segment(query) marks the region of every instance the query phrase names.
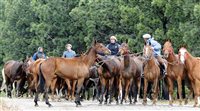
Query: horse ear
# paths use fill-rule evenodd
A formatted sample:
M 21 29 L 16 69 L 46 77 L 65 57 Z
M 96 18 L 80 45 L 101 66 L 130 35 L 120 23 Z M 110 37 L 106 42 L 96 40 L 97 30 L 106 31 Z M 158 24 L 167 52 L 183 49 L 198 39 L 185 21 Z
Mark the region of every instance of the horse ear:
M 97 42 L 97 41 L 94 37 L 93 39 L 92 46 L 94 46 Z
M 185 44 L 181 44 L 183 45 L 180 45 L 178 49 L 181 50 L 179 49 L 183 48 L 187 49 L 187 45 Z

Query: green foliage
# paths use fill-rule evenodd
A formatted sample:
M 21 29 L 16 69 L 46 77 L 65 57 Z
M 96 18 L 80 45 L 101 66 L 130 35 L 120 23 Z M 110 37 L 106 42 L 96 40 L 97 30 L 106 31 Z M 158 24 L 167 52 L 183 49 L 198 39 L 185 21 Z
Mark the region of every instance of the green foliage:
M 95 38 L 99 41 L 107 44 L 111 35 L 114 35 L 118 38 L 119 42 L 127 40 L 132 52 L 138 52 L 142 51 L 143 45 L 142 35 L 145 33 L 151 33 L 157 41 L 163 44 L 165 39 L 171 39 L 175 48 L 176 53 L 178 51 L 178 47 L 182 44 L 187 44 L 191 53 L 197 56 L 200 56 L 200 39 L 200 19 L 200 3 L 196 0 L 120 0 L 0 0 L 0 69 L 6 61 L 11 59 L 18 60 L 23 60 L 27 55 L 30 56 L 36 51 L 39 46 L 44 47 L 47 56 L 61 56 L 65 48 L 65 43 L 70 43 L 73 45 L 73 49 L 78 53 L 84 52 L 91 44 L 93 38 Z

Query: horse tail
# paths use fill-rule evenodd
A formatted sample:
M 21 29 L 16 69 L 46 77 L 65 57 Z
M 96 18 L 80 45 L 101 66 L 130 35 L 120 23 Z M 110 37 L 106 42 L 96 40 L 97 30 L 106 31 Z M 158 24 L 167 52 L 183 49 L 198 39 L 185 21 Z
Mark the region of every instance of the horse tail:
M 4 68 L 3 67 L 2 72 L 3 81 L 0 91 L 3 91 L 6 87 L 6 80 Z
M 41 68 L 42 62 L 39 66 L 39 90 L 40 92 L 44 92 L 45 82 L 45 81 Z

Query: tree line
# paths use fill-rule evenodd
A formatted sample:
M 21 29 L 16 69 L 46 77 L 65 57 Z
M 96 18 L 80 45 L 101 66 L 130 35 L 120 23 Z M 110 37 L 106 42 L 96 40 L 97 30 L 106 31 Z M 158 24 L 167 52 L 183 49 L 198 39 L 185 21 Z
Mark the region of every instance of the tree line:
M 142 51 L 143 45 L 142 35 L 146 33 L 152 34 L 154 38 L 163 44 L 165 39 L 171 39 L 176 53 L 179 46 L 183 44 L 187 45 L 189 51 L 196 56 L 200 56 L 200 26 L 200 4 L 199 0 L 0 0 L 0 69 L 5 62 L 12 59 L 17 60 L 22 60 L 27 56 L 31 56 L 37 49 L 40 46 L 44 47 L 47 56 L 61 56 L 65 48 L 65 43 L 70 43 L 73 45 L 73 49 L 78 53 L 84 52 L 90 45 L 93 37 L 107 45 L 110 35 L 115 35 L 118 39 L 118 43 L 128 38 L 128 43 L 132 52 L 138 52 Z

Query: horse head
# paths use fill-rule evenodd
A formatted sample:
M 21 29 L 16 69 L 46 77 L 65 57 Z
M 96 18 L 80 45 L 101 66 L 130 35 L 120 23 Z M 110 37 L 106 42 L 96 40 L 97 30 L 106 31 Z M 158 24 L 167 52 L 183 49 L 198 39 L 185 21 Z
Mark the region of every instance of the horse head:
M 28 58 L 28 56 L 24 61 L 22 66 L 23 70 L 27 73 L 31 73 L 29 71 L 29 69 L 31 65 L 34 61 L 33 61 L 32 57 Z
M 163 52 L 164 58 L 168 58 L 170 53 L 171 54 L 174 52 L 173 49 L 171 41 L 167 40 L 169 41 L 166 41 L 163 47 Z
M 146 60 L 150 60 L 154 57 L 153 54 L 153 48 L 149 45 L 145 45 L 143 50 L 143 54 Z
M 185 47 L 181 47 L 179 50 L 179 55 L 178 53 L 180 61 L 184 64 L 186 59 L 187 59 L 188 53 L 186 48 Z
M 97 53 L 110 54 L 111 54 L 111 51 L 101 43 L 99 43 L 95 40 L 94 40 L 92 45 L 92 49 L 93 47 L 96 52 Z
M 121 55 L 124 55 L 130 53 L 128 44 L 124 43 L 123 42 L 120 46 L 119 51 L 118 53 Z

